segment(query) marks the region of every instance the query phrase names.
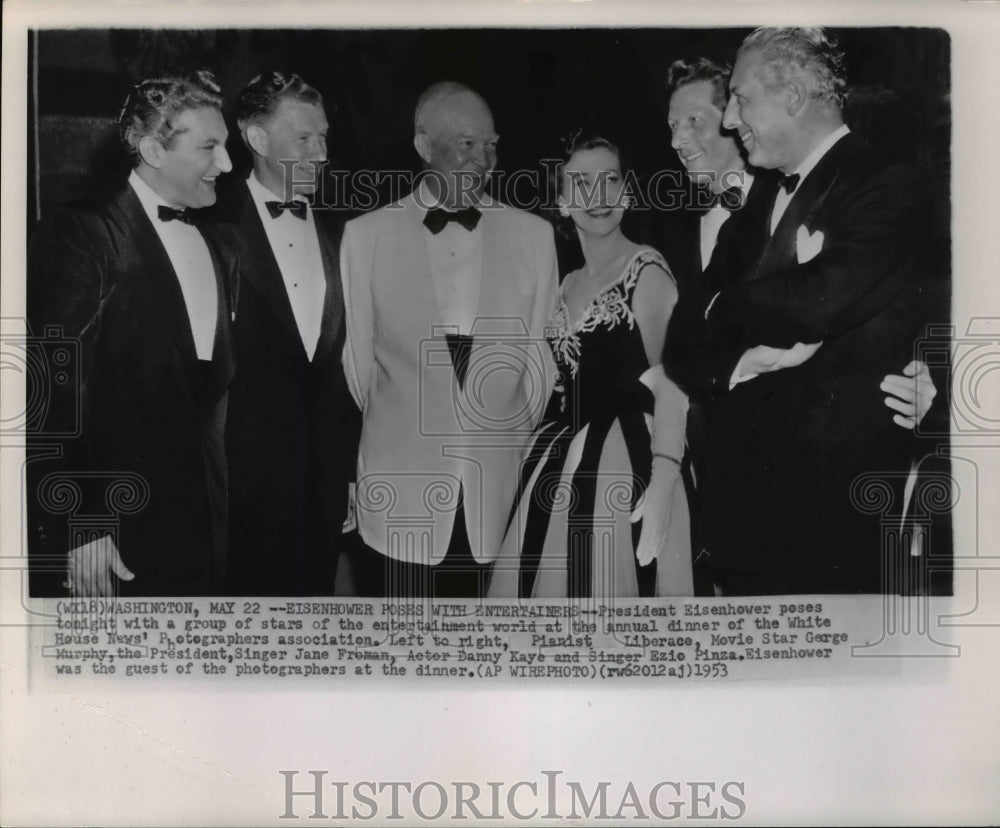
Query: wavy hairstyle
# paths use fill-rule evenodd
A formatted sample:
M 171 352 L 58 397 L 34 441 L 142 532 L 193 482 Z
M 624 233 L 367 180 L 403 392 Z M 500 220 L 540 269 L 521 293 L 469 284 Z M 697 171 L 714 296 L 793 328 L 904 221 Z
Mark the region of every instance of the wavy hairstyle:
M 558 234 L 565 239 L 576 238 L 575 225 L 571 218 L 560 216 L 556 201 L 562 190 L 563 169 L 571 157 L 578 151 L 594 149 L 606 149 L 616 156 L 624 180 L 628 178 L 629 171 L 626 158 L 618 145 L 609 139 L 593 133 L 585 134 L 581 128 L 562 139 L 563 150 L 555 165 L 548 165 L 549 182 L 547 192 L 553 195 L 553 199 L 548 199 L 544 211 L 548 218 L 553 223 Z
M 713 105 L 721 111 L 725 110 L 728 98 L 728 85 L 732 67 L 719 64 L 708 58 L 703 56 L 691 59 L 680 59 L 673 62 L 667 71 L 666 86 L 668 97 L 673 95 L 679 88 L 700 81 L 707 81 L 711 84 Z
M 739 48 L 738 55 L 751 50 L 759 52 L 766 72 L 765 84 L 771 88 L 782 88 L 794 76 L 802 79 L 811 97 L 842 109 L 847 97 L 844 54 L 834 37 L 829 35 L 820 27 L 794 27 L 776 28 L 762 27 L 749 34 Z
M 222 109 L 223 101 L 222 91 L 213 74 L 207 70 L 198 70 L 186 75 L 167 75 L 146 79 L 135 85 L 127 97 L 118 119 L 119 135 L 135 167 L 140 161 L 139 144 L 143 137 L 154 137 L 165 149 L 170 149 L 177 137 L 184 129 L 176 125 L 177 118 L 187 110 L 203 108 Z
M 287 74 L 272 70 L 260 74 L 253 78 L 241 92 L 236 107 L 237 126 L 244 135 L 247 126 L 259 123 L 273 115 L 282 100 L 286 98 L 313 105 L 323 105 L 322 94 L 296 74 Z

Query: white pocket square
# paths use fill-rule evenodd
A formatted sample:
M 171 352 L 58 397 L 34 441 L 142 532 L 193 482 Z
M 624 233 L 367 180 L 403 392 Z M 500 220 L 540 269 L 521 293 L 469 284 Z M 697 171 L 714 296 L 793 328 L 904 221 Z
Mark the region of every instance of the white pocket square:
M 803 264 L 809 261 L 817 255 L 822 248 L 824 237 L 823 233 L 820 231 L 810 234 L 804 225 L 798 228 L 796 239 L 796 246 L 797 260 L 799 264 Z

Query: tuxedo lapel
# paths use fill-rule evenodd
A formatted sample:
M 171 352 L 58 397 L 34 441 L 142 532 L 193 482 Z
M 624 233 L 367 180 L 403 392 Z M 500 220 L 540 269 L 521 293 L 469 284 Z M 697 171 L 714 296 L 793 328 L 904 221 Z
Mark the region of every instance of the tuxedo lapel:
M 687 271 L 697 279 L 701 277 L 707 269 L 710 263 L 703 260 L 701 237 L 703 220 L 708 211 L 703 209 L 691 210 L 692 219 L 689 234 L 693 242 L 688 248 L 690 254 L 689 261 L 685 263 Z M 717 240 L 716 249 L 721 238 L 721 230 L 720 228 L 720 236 Z M 722 230 L 731 220 L 731 219 L 724 224 Z
M 333 228 L 334 222 L 325 215 L 314 210 L 313 215 L 319 243 L 323 265 L 326 287 L 320 335 L 313 360 L 317 364 L 328 357 L 342 339 L 340 335 L 344 318 L 344 303 L 339 268 L 339 248 L 341 229 L 339 223 Z
M 158 313 L 165 319 L 167 327 L 185 363 L 194 366 L 197 361 L 197 354 L 190 322 L 179 281 L 164 247 L 131 186 L 126 185 L 113 200 L 111 210 L 122 229 L 123 245 L 136 260 L 136 272 L 148 279 Z
M 482 210 L 481 263 L 479 278 L 475 335 L 464 351 L 458 350 L 455 355 L 462 364 L 461 372 L 464 376 L 467 365 L 474 364 L 473 355 L 485 349 L 496 348 L 496 340 L 490 335 L 528 335 L 526 323 L 518 330 L 512 330 L 511 325 L 515 318 L 524 320 L 514 298 L 519 290 L 514 280 L 514 269 L 511 264 L 518 260 L 519 252 L 517 248 L 520 239 L 505 231 L 503 208 L 499 204 Z
M 767 227 L 777 190 L 776 178 L 761 172 L 756 175 L 747 195 L 746 201 L 742 209 L 734 214 L 722 227 L 716 247 L 723 263 L 725 282 L 720 288 L 745 280 L 748 276 L 748 271 L 756 265 L 767 237 Z M 713 264 L 717 256 L 713 251 Z
M 753 277 L 762 250 L 767 241 L 767 225 L 777 188 L 775 178 L 760 171 L 755 177 L 742 208 L 734 212 L 721 228 L 707 269 L 704 276 L 706 286 L 714 292 L 739 283 Z
M 430 336 L 435 329 L 439 329 L 443 325 L 427 249 L 422 210 L 417 206 L 415 196 L 411 194 L 401 202 L 402 210 L 393 216 L 391 245 L 393 262 L 401 278 L 398 284 L 401 306 L 406 306 L 407 330 L 411 325 L 416 327 L 418 340 Z
M 206 406 L 211 409 L 227 390 L 235 374 L 236 366 L 233 332 L 233 312 L 236 306 L 237 286 L 234 282 L 239 275 L 232 272 L 236 269 L 229 264 L 212 237 L 203 233 L 211 258 L 216 278 L 218 294 L 218 308 L 216 329 L 211 366 L 209 370 L 208 386 L 204 398 Z
M 797 260 L 796 243 L 798 228 L 804 225 L 811 231 L 827 194 L 833 186 L 846 159 L 856 149 L 856 139 L 850 133 L 834 145 L 822 158 L 796 191 L 764 249 L 755 275 L 760 276 L 780 268 L 794 264 Z
M 482 211 L 482 251 L 477 306 L 477 319 L 487 319 L 504 315 L 504 309 L 510 305 L 506 295 L 513 287 L 503 270 L 504 264 L 515 261 L 517 256 L 516 251 L 511 249 L 512 241 L 507 234 L 502 233 L 500 225 L 503 221 L 500 207 L 491 207 Z
M 241 259 L 240 268 L 249 288 L 254 290 L 264 298 L 266 307 L 275 315 L 290 337 L 297 341 L 304 352 L 300 334 L 281 274 L 259 214 L 245 182 L 240 184 L 240 197 L 237 210 L 237 228 L 244 253 Z
M 721 263 L 727 258 L 727 253 L 731 250 L 733 245 L 738 244 L 737 238 L 738 234 L 737 229 L 741 223 L 742 215 L 736 212 L 728 218 L 721 226 L 714 246 L 711 252 L 709 262 L 702 262 L 700 232 L 699 225 L 697 252 L 699 262 L 703 272 L 708 272 L 710 268 L 716 272 L 723 266 Z M 745 205 L 743 209 L 747 209 L 748 205 Z

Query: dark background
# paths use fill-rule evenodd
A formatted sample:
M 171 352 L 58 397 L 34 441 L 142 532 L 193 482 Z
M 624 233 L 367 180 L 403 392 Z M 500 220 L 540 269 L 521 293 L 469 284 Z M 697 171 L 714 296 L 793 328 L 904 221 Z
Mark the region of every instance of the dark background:
M 580 128 L 615 139 L 640 177 L 665 169 L 680 171 L 666 125 L 666 69 L 676 58 L 703 55 L 728 63 L 750 28 L 666 29 L 478 30 L 46 30 L 29 33 L 29 121 L 28 232 L 56 204 L 92 195 L 126 177 L 127 163 L 116 132 L 117 115 L 130 87 L 140 79 L 170 71 L 204 67 L 214 70 L 224 90 L 229 114 L 240 90 L 253 76 L 268 68 L 298 73 L 323 93 L 330 122 L 330 170 L 417 170 L 420 163 L 412 146 L 414 105 L 422 89 L 443 78 L 465 82 L 482 93 L 491 106 L 501 137 L 498 170 L 539 169 L 539 161 L 559 154 L 563 138 Z M 951 39 L 944 30 L 908 28 L 833 29 L 845 50 L 851 94 L 844 119 L 872 148 L 921 166 L 936 210 L 931 271 L 939 275 L 930 298 L 943 324 L 950 318 Z M 948 429 L 948 376 L 936 374 L 939 393 L 929 419 L 937 417 L 942 434 Z M 229 150 L 238 171 L 222 178 L 220 188 L 250 166 L 231 117 Z M 935 524 L 934 550 L 951 549 L 948 520 Z M 563 273 L 579 253 L 570 243 L 559 245 Z
M 480 91 L 491 105 L 501 139 L 498 170 L 539 169 L 539 159 L 559 153 L 561 139 L 581 127 L 618 141 L 638 175 L 679 167 L 666 126 L 665 70 L 674 59 L 704 54 L 729 63 L 749 29 L 410 30 L 44 30 L 31 33 L 29 88 L 29 157 L 28 230 L 55 204 L 91 195 L 125 175 L 127 168 L 114 123 L 132 83 L 164 71 L 201 67 L 212 68 L 224 89 L 229 113 L 242 86 L 259 71 L 272 68 L 297 72 L 323 92 L 331 124 L 330 169 L 417 170 L 420 163 L 412 147 L 412 114 L 417 95 L 431 83 L 445 78 L 465 82 Z M 940 212 L 938 227 L 946 238 L 950 219 L 950 38 L 940 29 L 874 28 L 833 30 L 846 52 L 852 97 L 845 115 L 850 125 L 866 139 L 923 166 Z M 250 166 L 230 118 L 230 151 L 237 168 Z

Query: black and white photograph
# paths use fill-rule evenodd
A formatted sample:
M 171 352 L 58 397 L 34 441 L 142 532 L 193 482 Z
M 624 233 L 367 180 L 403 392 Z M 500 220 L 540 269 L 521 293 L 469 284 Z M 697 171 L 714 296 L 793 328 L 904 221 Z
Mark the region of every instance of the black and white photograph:
M 27 455 L 28 541 L 36 595 L 326 595 L 545 598 L 951 592 L 948 509 L 923 509 L 949 472 L 939 453 L 947 420 L 949 338 L 928 336 L 950 326 L 950 39 L 942 28 L 589 31 L 45 30 L 31 33 L 33 171 L 28 191 L 27 325 L 43 353 L 71 354 L 67 364 L 30 377 L 29 399 L 40 401 Z M 759 103 L 777 82 L 800 95 L 788 104 Z
M 997 707 L 988 701 L 1000 618 L 995 529 L 998 412 L 995 178 L 994 9 L 936 2 L 868 6 L 598 3 L 389 4 L 220 4 L 60 8 L 20 1 L 4 6 L 3 369 L 3 674 L 20 716 L 5 711 L 4 824 L 277 824 L 306 817 L 344 824 L 506 824 L 668 822 L 972 824 L 997 817 Z

